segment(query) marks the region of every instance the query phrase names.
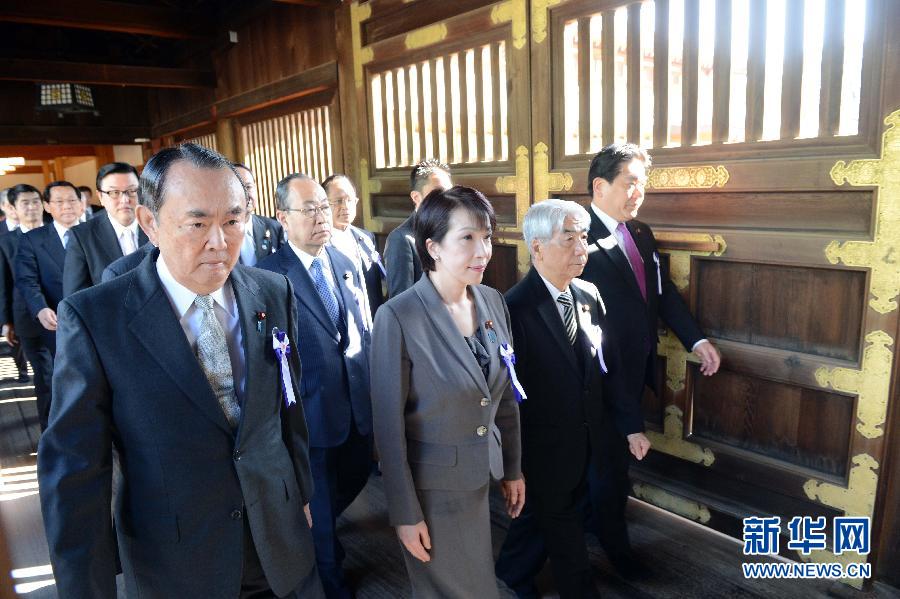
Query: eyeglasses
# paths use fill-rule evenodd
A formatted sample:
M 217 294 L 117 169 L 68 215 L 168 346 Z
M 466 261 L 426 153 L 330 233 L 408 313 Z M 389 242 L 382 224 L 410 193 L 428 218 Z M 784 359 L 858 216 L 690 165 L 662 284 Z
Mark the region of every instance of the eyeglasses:
M 349 197 L 340 199 L 333 200 L 329 200 L 329 204 L 332 208 L 336 208 L 355 204 L 359 200 L 356 198 Z
M 41 200 L 37 199 L 27 200 L 28 199 L 23 199 L 15 202 L 15 206 L 24 208 L 37 207 L 41 205 Z
M 102 193 L 105 194 L 113 200 L 117 201 L 121 198 L 124 193 L 129 199 L 135 199 L 138 194 L 138 189 L 128 189 L 126 190 L 98 190 Z
M 314 208 L 306 208 L 300 209 L 288 208 L 283 210 L 286 212 L 299 212 L 306 218 L 311 220 L 316 219 L 317 213 L 321 213 L 324 218 L 331 214 L 331 206 L 328 204 L 324 204 Z
M 83 202 L 79 199 L 67 199 L 65 200 L 52 200 L 48 203 L 58 207 L 65 206 L 72 206 L 80 204 Z

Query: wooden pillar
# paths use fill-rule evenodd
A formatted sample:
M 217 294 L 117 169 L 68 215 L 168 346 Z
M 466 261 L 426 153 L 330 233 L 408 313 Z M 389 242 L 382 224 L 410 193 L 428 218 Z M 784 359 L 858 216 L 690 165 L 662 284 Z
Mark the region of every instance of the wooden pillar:
M 41 162 L 42 166 L 42 170 L 44 182 L 45 186 L 52 182 L 53 178 L 51 170 L 49 160 L 42 160 Z
M 234 131 L 231 119 L 219 119 L 216 124 L 216 141 L 219 152 L 231 161 L 237 161 L 237 149 L 235 143 Z

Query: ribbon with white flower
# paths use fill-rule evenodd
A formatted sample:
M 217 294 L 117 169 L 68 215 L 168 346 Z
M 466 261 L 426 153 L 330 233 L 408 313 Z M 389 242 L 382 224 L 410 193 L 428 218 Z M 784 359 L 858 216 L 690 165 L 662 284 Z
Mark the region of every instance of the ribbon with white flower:
M 657 276 L 657 281 L 658 295 L 662 295 L 661 271 L 660 266 L 660 261 L 658 253 L 654 251 L 653 256 L 654 261 L 656 266 Z
M 593 324 L 592 328 L 592 332 L 589 336 L 591 344 L 596 353 L 601 370 L 604 374 L 608 374 L 608 369 L 604 359 L 602 345 L 602 341 L 603 333 L 601 327 Z
M 506 365 L 511 385 L 514 392 L 516 401 L 520 403 L 527 398 L 525 391 L 517 377 L 514 365 L 516 360 L 513 350 L 509 344 L 505 343 L 500 345 L 500 354 Z
M 281 379 L 286 406 L 289 407 L 296 404 L 296 400 L 290 370 L 288 359 L 292 349 L 287 336 L 285 332 L 275 327 L 272 331 L 272 336 L 273 348 L 280 363 Z

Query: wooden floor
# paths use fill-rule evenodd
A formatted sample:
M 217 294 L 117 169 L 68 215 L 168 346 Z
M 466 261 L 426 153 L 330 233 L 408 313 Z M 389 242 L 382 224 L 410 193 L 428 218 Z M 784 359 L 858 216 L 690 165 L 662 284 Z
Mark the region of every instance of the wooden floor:
M 626 582 L 614 573 L 593 538 L 589 537 L 592 564 L 603 596 L 609 598 L 787 598 L 848 597 L 858 599 L 900 597 L 896 590 L 877 583 L 871 592 L 863 593 L 833 581 L 745 580 L 740 565 L 743 559 L 739 542 L 639 501 L 631 500 L 629 511 L 630 530 L 635 549 L 652 568 L 651 577 L 639 583 Z M 38 599 L 57 597 L 43 534 L 35 474 L 36 452 L 39 430 L 32 387 L 0 382 L 0 519 L 0 525 L 10 545 L 13 583 L 20 596 Z M 386 506 L 380 477 L 374 475 L 358 499 L 345 513 L 339 525 L 339 532 L 347 552 L 346 567 L 350 581 L 357 587 L 360 599 L 409 597 L 408 585 L 398 543 L 386 520 Z M 492 524 L 495 554 L 503 539 L 509 522 L 502 509 L 502 501 L 496 494 L 492 499 Z M 554 597 L 549 571 L 546 567 L 537 583 L 546 597 Z M 0 379 L 16 375 L 11 359 L 3 356 L 0 360 Z M 507 589 L 501 588 L 501 597 L 514 597 Z

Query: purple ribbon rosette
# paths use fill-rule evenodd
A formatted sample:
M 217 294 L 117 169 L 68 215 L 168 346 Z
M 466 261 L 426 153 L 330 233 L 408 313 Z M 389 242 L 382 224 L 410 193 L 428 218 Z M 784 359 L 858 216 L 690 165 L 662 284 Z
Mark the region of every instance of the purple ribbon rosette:
M 290 407 L 296 403 L 296 398 L 294 392 L 294 388 L 291 376 L 288 358 L 292 350 L 286 333 L 275 327 L 272 331 L 272 336 L 273 348 L 280 364 L 281 379 L 286 407 Z
M 520 403 L 527 398 L 525 391 L 517 377 L 514 365 L 516 360 L 513 350 L 507 342 L 500 345 L 500 354 L 506 365 L 511 385 L 514 392 L 516 401 Z

